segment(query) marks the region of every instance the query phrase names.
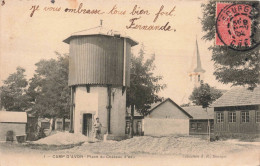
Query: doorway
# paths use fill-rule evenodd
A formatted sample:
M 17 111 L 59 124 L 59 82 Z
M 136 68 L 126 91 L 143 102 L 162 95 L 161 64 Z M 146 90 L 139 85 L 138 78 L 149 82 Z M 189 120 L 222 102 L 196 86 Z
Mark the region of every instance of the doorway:
M 83 127 L 82 134 L 87 136 L 90 137 L 92 136 L 92 114 L 88 114 L 90 113 L 86 114 L 83 114 Z

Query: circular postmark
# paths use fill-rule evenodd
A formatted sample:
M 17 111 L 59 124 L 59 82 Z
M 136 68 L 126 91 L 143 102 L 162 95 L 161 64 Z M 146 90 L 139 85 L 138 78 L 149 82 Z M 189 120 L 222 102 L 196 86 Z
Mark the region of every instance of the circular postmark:
M 240 51 L 245 51 L 256 48 L 260 43 L 259 40 L 255 34 L 257 29 L 255 26 L 257 24 L 257 20 L 259 15 L 258 10 L 254 7 L 248 4 L 232 4 L 230 5 L 226 5 L 218 14 L 216 21 L 216 31 L 218 39 L 222 42 L 220 45 L 223 44 L 228 46 L 229 48 Z

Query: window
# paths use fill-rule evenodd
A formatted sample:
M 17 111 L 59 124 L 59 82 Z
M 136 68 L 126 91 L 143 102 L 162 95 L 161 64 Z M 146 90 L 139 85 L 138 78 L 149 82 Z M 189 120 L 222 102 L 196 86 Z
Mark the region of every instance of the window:
M 198 75 L 198 82 L 200 82 L 200 75 Z
M 41 122 L 41 127 L 44 129 L 49 129 L 50 127 L 50 123 L 48 122 Z
M 241 114 L 241 119 L 242 123 L 246 123 L 249 122 L 249 111 L 242 111 Z
M 58 121 L 57 124 L 56 128 L 58 129 L 56 130 L 61 130 L 63 126 L 61 121 Z
M 137 135 L 141 136 L 142 132 L 142 126 L 141 121 L 138 121 L 137 124 Z
M 232 122 L 236 122 L 236 112 L 229 112 L 228 114 L 229 118 L 229 122 L 234 123 Z
M 223 123 L 224 121 L 224 116 L 223 112 L 218 112 L 217 115 L 217 123 Z
M 259 123 L 260 123 L 260 111 L 257 111 L 256 114 L 256 122 Z
M 65 130 L 68 130 L 70 126 L 70 122 L 65 122 Z
M 196 124 L 195 123 L 191 123 L 191 129 L 195 130 L 196 126 Z
M 212 123 L 210 123 L 210 130 L 213 131 L 214 129 L 214 122 Z
M 199 123 L 197 125 L 198 130 L 201 130 L 202 129 L 202 125 L 203 124 Z

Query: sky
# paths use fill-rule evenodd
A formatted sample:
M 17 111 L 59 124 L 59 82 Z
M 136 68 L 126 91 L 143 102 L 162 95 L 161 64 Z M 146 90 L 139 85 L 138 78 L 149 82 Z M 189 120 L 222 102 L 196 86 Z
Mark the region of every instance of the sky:
M 26 69 L 26 77 L 29 79 L 33 76 L 35 68 L 35 63 L 42 59 L 47 59 L 56 58 L 55 51 L 62 53 L 69 53 L 69 45 L 62 41 L 74 32 L 99 26 L 101 18 L 103 21 L 103 26 L 109 29 L 117 30 L 122 33 L 126 34 L 139 43 L 139 45 L 132 48 L 132 51 L 136 56 L 142 43 L 145 46 L 146 58 L 149 58 L 153 52 L 156 56 L 155 63 L 156 67 L 154 74 L 163 76 L 163 83 L 167 84 L 167 88 L 158 94 L 166 98 L 169 97 L 177 103 L 182 104 L 189 82 L 188 71 L 190 67 L 196 40 L 197 37 L 202 64 L 202 67 L 206 70 L 204 82 L 221 89 L 229 89 L 230 85 L 224 85 L 216 81 L 214 74 L 214 61 L 210 61 L 212 53 L 207 49 L 215 41 L 207 42 L 201 39 L 204 34 L 199 20 L 202 16 L 201 1 L 197 0 L 192 1 L 172 0 L 114 0 L 110 1 L 100 0 L 55 0 L 54 4 L 47 0 L 21 0 L 19 1 L 6 1 L 5 5 L 0 7 L 0 34 L 1 38 L 0 45 L 0 85 L 10 74 L 15 72 L 17 65 Z M 137 17 L 141 17 L 135 24 L 148 25 L 164 25 L 168 22 L 171 27 L 177 31 L 150 31 L 131 29 L 125 28 L 131 24 L 129 20 Z M 99 9 L 105 12 L 105 14 L 99 15 L 68 13 L 64 12 L 65 8 L 77 7 L 82 2 L 84 9 Z M 137 9 L 149 10 L 149 15 L 133 15 L 129 14 L 137 4 Z M 171 16 L 160 15 L 155 23 L 154 21 L 155 15 L 162 6 L 163 5 L 163 12 L 169 12 L 175 7 L 174 11 Z M 116 5 L 118 11 L 126 11 L 125 15 L 116 15 L 106 14 Z M 44 11 L 45 7 L 61 8 L 60 11 Z M 39 6 L 38 10 L 34 12 L 32 17 L 30 17 L 32 6 Z

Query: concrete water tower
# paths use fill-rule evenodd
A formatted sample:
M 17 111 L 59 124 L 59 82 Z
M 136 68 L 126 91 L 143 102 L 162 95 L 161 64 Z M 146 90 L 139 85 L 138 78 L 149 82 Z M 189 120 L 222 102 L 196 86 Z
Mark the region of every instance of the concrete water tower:
M 138 43 L 129 37 L 112 30 L 108 30 L 102 27 L 102 21 L 100 26 L 86 30 L 74 33 L 63 41 L 70 45 L 69 58 L 69 85 L 71 88 L 71 110 L 70 114 L 71 120 L 71 131 L 77 133 L 81 133 L 87 136 L 91 137 L 93 133 L 93 123 L 97 116 L 103 126 L 101 132 L 103 134 L 108 133 L 112 136 L 117 137 L 125 136 L 125 123 L 126 101 L 126 90 L 130 85 L 130 71 L 131 47 L 137 45 Z

